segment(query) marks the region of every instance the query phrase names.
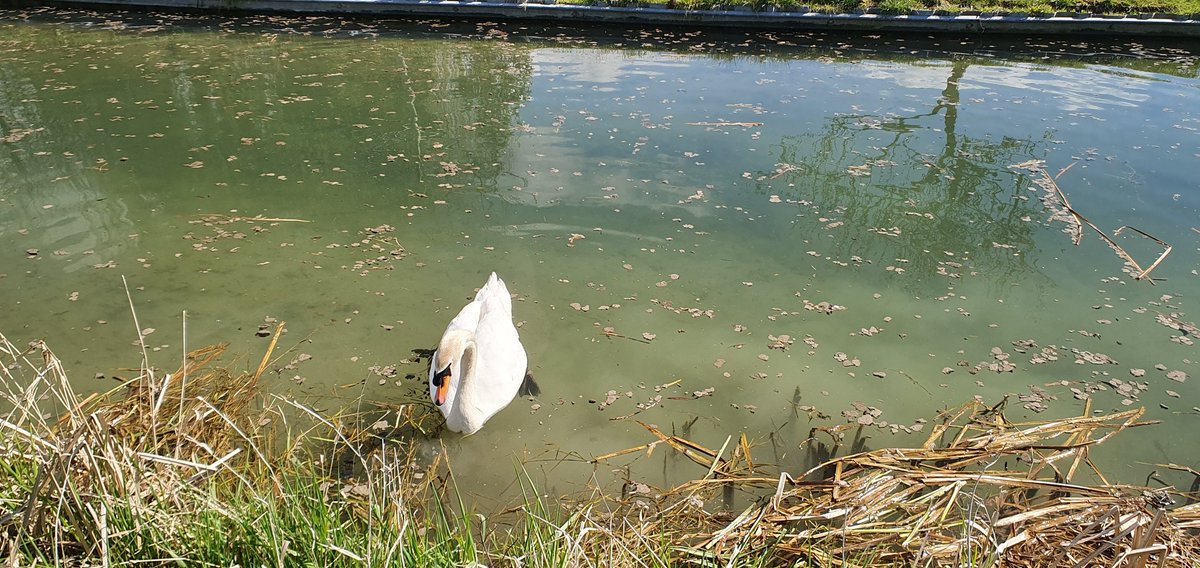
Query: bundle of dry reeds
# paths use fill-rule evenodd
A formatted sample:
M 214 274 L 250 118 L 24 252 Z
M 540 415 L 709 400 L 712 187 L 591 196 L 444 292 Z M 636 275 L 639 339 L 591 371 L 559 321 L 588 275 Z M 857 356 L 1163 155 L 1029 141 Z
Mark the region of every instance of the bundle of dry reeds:
M 391 558 L 413 525 L 435 480 L 424 472 L 437 469 L 440 463 L 418 464 L 407 444 L 384 444 L 379 421 L 364 423 L 361 416 L 324 416 L 296 401 L 261 393 L 260 383 L 270 366 L 284 324 L 280 322 L 258 366 L 237 372 L 219 361 L 227 346 L 221 344 L 190 351 L 175 372 L 164 374 L 148 365 L 144 355 L 142 367 L 113 390 L 81 397 L 76 393 L 59 358 L 40 339 L 20 348 L 0 333 L 0 482 L 0 564 L 17 567 L 23 557 L 35 563 L 109 565 L 112 558 L 154 565 L 187 564 L 203 557 L 220 564 L 284 565 L 299 557 L 321 565 L 321 559 Z M 411 408 L 395 411 L 397 426 L 418 423 Z M 310 523 L 325 526 L 331 534 L 313 532 Z M 351 552 L 346 546 L 364 544 L 366 551 Z
M 730 443 L 717 452 L 646 426 L 659 441 L 630 450 L 638 451 L 664 442 L 709 469 L 705 477 L 642 500 L 642 507 L 659 509 L 653 514 L 640 514 L 625 501 L 603 524 L 615 540 L 626 541 L 623 531 L 635 530 L 647 534 L 671 534 L 680 559 L 723 566 L 750 552 L 772 551 L 777 561 L 808 566 L 1055 566 L 1087 567 L 1200 566 L 1200 502 L 1173 508 L 1173 499 L 1195 498 L 1171 489 L 1153 489 L 1108 483 L 1089 458 L 1090 449 L 1123 430 L 1141 425 L 1142 408 L 1092 417 L 1090 406 L 1076 418 L 1011 424 L 1000 410 L 974 402 L 944 414 L 928 439 L 920 448 L 874 450 L 831 459 L 797 477 L 784 472 L 769 478 L 767 465 L 753 463 L 744 436 L 727 459 L 723 457 Z M 759 487 L 772 480 L 776 488 L 734 517 L 706 513 L 700 505 L 718 489 Z M 1096 480 L 1093 486 L 1072 482 L 1083 465 Z M 687 518 L 687 528 L 671 524 Z
M 190 492 L 203 477 L 224 471 L 227 466 L 257 450 L 257 416 L 247 407 L 257 398 L 259 382 L 275 344 L 274 340 L 257 371 L 237 373 L 210 365 L 226 350 L 222 344 L 189 352 L 178 370 L 161 376 L 152 368 L 144 367 L 112 391 L 80 397 L 73 388 L 58 357 L 40 340 L 19 348 L 0 333 L 0 396 L 4 397 L 0 423 L 0 454 L 9 466 L 37 469 L 20 505 L 0 512 L 0 527 L 15 528 L 19 534 L 48 535 L 46 545 L 64 548 L 55 558 L 93 555 L 109 540 L 107 516 L 114 510 L 135 510 L 148 521 L 170 526 L 185 524 Z

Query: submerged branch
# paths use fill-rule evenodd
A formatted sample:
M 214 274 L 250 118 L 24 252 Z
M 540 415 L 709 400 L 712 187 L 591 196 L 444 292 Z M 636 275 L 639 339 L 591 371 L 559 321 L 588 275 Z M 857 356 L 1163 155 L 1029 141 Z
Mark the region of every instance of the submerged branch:
M 1127 228 L 1159 244 L 1165 249 L 1150 266 L 1144 269 L 1122 246 L 1072 206 L 1056 180 L 1074 166 L 1076 162 L 1069 164 L 1052 177 L 1039 159 L 1011 166 L 1026 169 L 1042 175 L 1036 182 L 1047 191 L 1044 201 L 1053 213 L 1050 220 L 1061 220 L 1069 223 L 1067 231 L 1071 235 L 1073 244 L 1077 246 L 1081 243 L 1083 236 L 1082 226 L 1090 227 L 1130 268 L 1135 280 L 1146 280 L 1152 284 L 1156 283 L 1149 275 L 1167 256 L 1173 250 L 1171 245 L 1141 230 L 1131 226 L 1123 226 L 1114 231 L 1112 235 L 1117 236 Z

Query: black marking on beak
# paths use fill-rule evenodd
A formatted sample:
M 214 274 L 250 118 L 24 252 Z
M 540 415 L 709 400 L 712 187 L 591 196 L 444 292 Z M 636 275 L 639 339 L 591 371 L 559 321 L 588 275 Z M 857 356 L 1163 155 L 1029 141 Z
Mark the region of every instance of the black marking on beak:
M 452 376 L 450 365 L 443 369 L 443 370 L 435 374 L 431 382 L 435 388 L 433 399 L 435 405 L 440 406 L 445 403 L 448 392 L 449 382 Z
M 434 375 L 433 379 L 433 383 L 435 387 L 441 387 L 444 380 L 447 376 L 451 375 L 450 365 L 446 365 L 448 366 Z

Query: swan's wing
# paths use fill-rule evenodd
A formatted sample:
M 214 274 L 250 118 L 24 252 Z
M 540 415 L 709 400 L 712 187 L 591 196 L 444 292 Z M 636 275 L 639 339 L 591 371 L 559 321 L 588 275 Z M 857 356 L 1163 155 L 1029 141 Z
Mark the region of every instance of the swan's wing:
M 475 332 L 479 321 L 482 304 L 478 298 L 465 305 L 446 327 L 446 331 L 457 329 L 462 329 Z
M 475 331 L 480 319 L 481 303 L 477 301 L 472 301 L 463 307 L 460 311 L 449 323 L 446 328 L 446 331 L 457 329 L 462 329 L 470 331 Z
M 463 329 L 476 332 L 482 316 L 482 308 L 486 299 L 493 308 L 499 304 L 511 318 L 511 297 L 504 282 L 493 272 L 483 286 L 478 290 L 473 301 L 464 306 L 447 327 L 446 331 L 457 329 Z M 496 300 L 502 300 L 498 304 Z
M 514 397 L 523 380 L 527 367 L 527 356 L 511 317 L 511 300 L 504 282 L 494 276 L 481 292 L 479 321 L 476 331 L 476 346 L 478 350 L 478 366 L 475 379 L 486 386 L 486 391 L 507 402 Z
M 483 303 L 485 299 L 490 299 L 494 306 L 502 307 L 505 313 L 511 318 L 511 295 L 504 281 L 498 277 L 496 273 L 492 272 L 484 286 L 477 292 L 475 301 Z

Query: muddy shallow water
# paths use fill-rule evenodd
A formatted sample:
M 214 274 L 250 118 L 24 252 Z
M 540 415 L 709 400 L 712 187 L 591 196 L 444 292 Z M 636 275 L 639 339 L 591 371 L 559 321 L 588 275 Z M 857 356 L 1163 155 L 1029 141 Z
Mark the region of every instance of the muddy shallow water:
M 1112 478 L 1142 483 L 1153 470 L 1167 483 L 1188 484 L 1154 463 L 1197 465 L 1200 367 L 1194 341 L 1200 248 L 1200 89 L 1196 54 L 1170 45 L 1111 46 L 1072 41 L 798 35 L 657 31 L 594 33 L 488 23 L 374 22 L 266 17 L 226 18 L 0 11 L 0 328 L 13 340 L 48 338 L 83 390 L 104 390 L 141 358 L 121 276 L 127 279 L 153 364 L 173 369 L 181 354 L 185 311 L 188 348 L 222 340 L 254 359 L 268 344 L 261 331 L 287 321 L 283 358 L 267 387 L 333 412 L 369 401 L 430 406 L 414 350 L 433 347 L 447 321 L 494 269 L 506 279 L 540 397 L 516 400 L 474 437 L 439 434 L 463 486 L 491 495 L 513 484 L 519 461 L 552 492 L 627 475 L 657 486 L 705 472 L 661 454 L 591 466 L 586 459 L 653 440 L 638 420 L 715 447 L 745 431 L 762 460 L 807 467 L 800 445 L 814 425 L 861 424 L 868 448 L 920 443 L 937 411 L 977 397 L 989 405 L 1008 397 L 1009 418 L 1078 415 L 1087 396 L 1099 412 L 1143 404 L 1159 424 L 1112 440 L 1092 456 Z M 1107 234 L 1129 224 L 1173 246 L 1149 282 L 1134 280 L 1117 255 L 1088 227 L 1078 247 L 1048 207 L 1031 160 L 1044 161 L 1071 204 Z M 1164 248 L 1128 229 L 1113 237 L 1145 269 Z

